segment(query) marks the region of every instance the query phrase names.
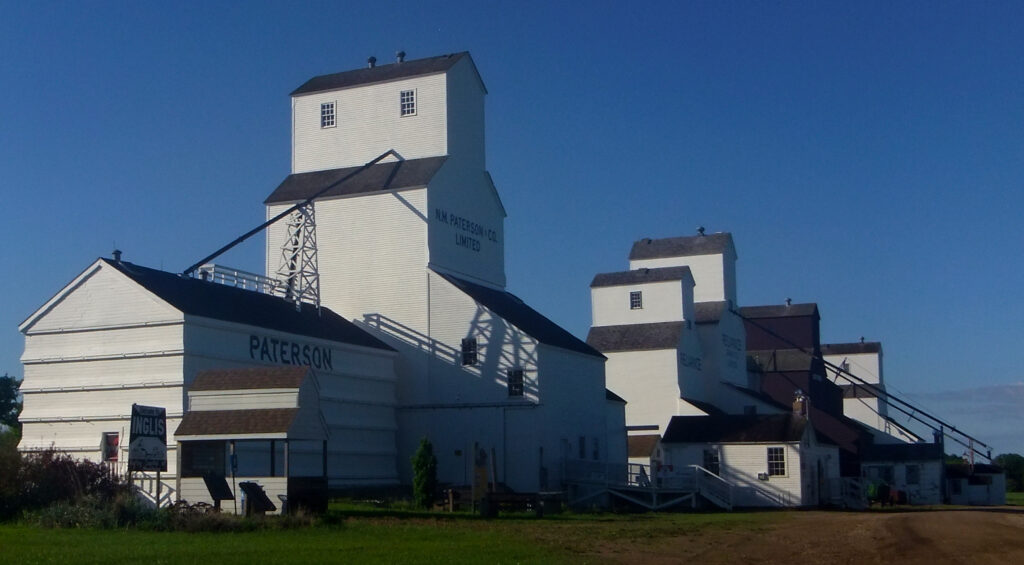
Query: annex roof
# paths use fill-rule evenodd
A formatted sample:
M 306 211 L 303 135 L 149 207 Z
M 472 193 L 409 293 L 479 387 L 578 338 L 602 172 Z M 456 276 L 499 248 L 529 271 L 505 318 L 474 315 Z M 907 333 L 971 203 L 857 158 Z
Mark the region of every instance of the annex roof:
M 592 327 L 588 333 L 587 342 L 590 346 L 602 352 L 655 350 L 672 349 L 678 347 L 684 322 L 666 322 Z
M 606 400 L 623 403 L 625 404 L 626 400 L 620 396 L 608 389 L 606 389 Z
M 879 353 L 881 350 L 881 342 L 853 342 L 855 343 L 831 344 L 822 344 L 821 349 L 823 355 L 842 355 L 871 353 Z
M 778 442 L 801 442 L 808 421 L 791 413 L 769 415 L 720 415 L 698 416 L 676 416 L 672 417 L 662 439 L 662 443 L 755 443 Z
M 378 163 L 342 182 L 345 177 L 363 168 L 359 166 L 291 174 L 265 199 L 264 204 L 302 201 L 313 196 L 330 187 L 320 198 L 340 197 L 368 193 L 423 187 L 427 186 L 446 161 L 446 157 L 429 157 L 427 158 Z
M 695 303 L 695 322 L 699 324 L 708 323 L 716 323 L 721 320 L 723 313 L 727 311 L 728 303 L 725 301 L 715 301 L 711 302 L 701 302 Z
M 474 300 L 541 343 L 587 355 L 604 358 L 600 352 L 556 324 L 526 304 L 518 297 L 506 291 L 492 288 L 470 282 L 452 275 L 435 271 L 439 275 Z
M 750 306 L 740 308 L 739 312 L 742 317 L 754 319 L 765 318 L 778 318 L 791 317 L 814 316 L 818 316 L 818 309 L 816 303 L 801 303 L 803 304 Z
M 629 256 L 629 260 L 636 260 L 718 254 L 722 254 L 731 249 L 735 252 L 733 241 L 730 233 L 716 233 L 706 235 L 686 236 L 658 239 L 645 238 L 634 243 Z
M 864 446 L 860 451 L 862 461 L 916 461 L 933 460 L 940 463 L 943 459 L 944 453 L 941 444 L 931 443 L 900 443 L 896 444 L 876 444 Z
M 303 303 L 298 312 L 294 303 L 282 298 L 140 266 L 130 263 L 101 258 L 102 262 L 120 272 L 136 283 L 185 314 L 254 326 L 299 335 L 394 352 L 392 348 L 324 306 L 318 314 L 316 306 Z
M 326 91 L 407 78 L 444 72 L 453 67 L 456 63 L 464 58 L 472 59 L 467 51 L 426 58 L 362 68 L 314 77 L 308 80 L 292 92 L 291 96 L 302 95 L 317 92 Z M 481 81 L 481 86 L 486 93 L 486 88 Z
M 652 456 L 661 438 L 656 434 L 649 434 L 647 435 L 633 435 L 627 436 L 627 445 L 628 457 L 633 458 L 642 457 L 646 458 Z
M 256 367 L 236 369 L 214 369 L 199 372 L 188 390 L 195 391 L 243 390 L 268 389 L 298 389 L 311 370 L 307 367 L 285 367 Z
M 723 384 L 751 398 L 785 411 L 791 410 L 792 406 L 787 406 L 777 401 L 769 395 L 752 389 L 727 382 L 723 382 Z
M 186 412 L 175 433 L 175 437 L 190 436 L 280 434 L 287 434 L 299 413 L 300 408 L 279 408 L 273 409 L 199 411 Z
M 590 285 L 591 288 L 618 286 L 647 283 L 683 280 L 693 278 L 689 267 L 684 266 L 680 267 L 652 268 L 644 268 L 619 272 L 596 274 Z

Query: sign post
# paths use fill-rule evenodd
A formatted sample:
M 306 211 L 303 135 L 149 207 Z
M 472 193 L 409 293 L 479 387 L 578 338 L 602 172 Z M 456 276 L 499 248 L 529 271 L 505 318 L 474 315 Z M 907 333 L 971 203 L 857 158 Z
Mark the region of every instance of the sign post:
M 161 483 L 160 473 L 167 470 L 166 410 L 162 407 L 155 407 L 132 404 L 132 411 L 130 433 L 128 471 L 157 471 L 156 506 L 160 507 Z

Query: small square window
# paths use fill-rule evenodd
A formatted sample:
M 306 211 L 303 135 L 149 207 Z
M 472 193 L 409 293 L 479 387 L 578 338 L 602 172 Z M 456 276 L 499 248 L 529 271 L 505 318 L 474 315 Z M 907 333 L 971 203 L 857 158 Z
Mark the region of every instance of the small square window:
M 400 116 L 409 116 L 416 115 L 416 90 L 405 90 L 400 92 Z
M 519 368 L 507 370 L 507 380 L 508 394 L 510 397 L 515 396 L 523 396 L 524 392 L 523 370 Z
M 631 291 L 630 294 L 630 309 L 642 309 L 642 291 Z
M 321 104 L 321 128 L 326 128 L 335 127 L 336 123 L 335 106 L 335 102 L 326 102 Z
M 461 344 L 461 361 L 463 366 L 469 366 L 476 365 L 478 360 L 478 346 L 476 338 L 463 338 Z
M 768 471 L 770 476 L 785 476 L 786 474 L 785 452 L 783 447 L 769 447 L 767 450 L 767 455 Z

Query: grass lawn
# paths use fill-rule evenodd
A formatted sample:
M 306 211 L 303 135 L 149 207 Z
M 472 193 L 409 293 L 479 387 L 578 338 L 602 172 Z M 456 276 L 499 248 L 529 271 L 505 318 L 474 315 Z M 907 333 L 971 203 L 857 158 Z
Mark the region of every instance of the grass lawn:
M 22 524 L 0 524 L 0 560 L 4 563 L 195 563 L 198 559 L 213 563 L 330 563 L 601 563 L 597 548 L 614 546 L 617 541 L 655 540 L 660 537 L 696 534 L 709 529 L 758 529 L 783 518 L 787 513 L 585 515 L 568 513 L 540 519 L 529 517 L 504 517 L 494 520 L 481 520 L 468 515 L 448 515 L 362 508 L 339 509 L 333 504 L 330 513 L 337 523 L 291 530 L 270 530 L 241 533 L 184 533 L 75 529 L 49 530 Z
M 1024 492 L 1006 492 L 1006 504 L 1013 506 L 1024 506 Z

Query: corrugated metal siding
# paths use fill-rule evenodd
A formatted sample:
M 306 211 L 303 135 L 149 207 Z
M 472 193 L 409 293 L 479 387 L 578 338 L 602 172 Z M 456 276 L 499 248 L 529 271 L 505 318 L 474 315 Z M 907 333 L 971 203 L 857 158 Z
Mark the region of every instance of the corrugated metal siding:
M 444 73 L 327 92 L 316 93 L 293 98 L 293 173 L 361 165 L 390 149 L 394 149 L 406 159 L 444 155 L 448 153 L 446 128 L 448 107 L 446 97 L 446 81 Z M 400 116 L 400 92 L 404 90 L 416 90 L 416 116 Z M 336 127 L 320 128 L 320 107 L 323 102 L 335 102 Z

